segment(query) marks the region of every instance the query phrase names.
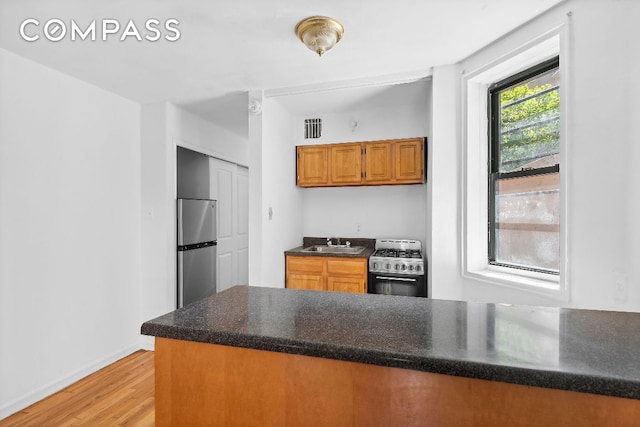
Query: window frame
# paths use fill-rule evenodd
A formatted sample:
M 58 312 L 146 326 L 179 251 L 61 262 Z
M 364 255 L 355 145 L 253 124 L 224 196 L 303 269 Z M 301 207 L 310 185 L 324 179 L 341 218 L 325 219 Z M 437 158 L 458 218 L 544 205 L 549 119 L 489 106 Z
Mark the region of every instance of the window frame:
M 571 265 L 568 244 L 572 228 L 569 221 L 568 190 L 572 184 L 569 171 L 572 148 L 572 118 L 570 114 L 572 102 L 572 65 L 570 36 L 571 32 L 571 20 L 568 14 L 561 22 L 552 23 L 546 30 L 542 29 L 537 35 L 526 34 L 514 42 L 496 44 L 478 56 L 461 63 L 461 87 L 460 94 L 462 107 L 461 128 L 462 162 L 461 217 L 460 274 L 465 284 L 488 291 L 493 287 L 505 288 L 510 291 L 521 292 L 532 296 L 563 303 L 571 300 Z M 487 196 L 488 150 L 487 89 L 491 84 L 556 56 L 560 56 L 560 70 L 563 81 L 560 94 L 562 98 L 560 131 L 562 139 L 560 150 L 560 166 L 564 172 L 560 178 L 560 215 L 561 219 L 560 236 L 560 275 L 553 275 L 488 265 L 487 241 L 488 237 L 487 227 L 488 219 Z
M 488 222 L 487 253 L 488 265 L 504 268 L 558 276 L 559 271 L 496 261 L 496 210 L 496 184 L 499 180 L 543 175 L 553 173 L 560 173 L 560 164 L 536 168 L 530 168 L 507 172 L 500 172 L 500 158 L 501 154 L 500 143 L 500 93 L 504 90 L 526 81 L 534 78 L 554 69 L 560 70 L 560 57 L 556 56 L 534 65 L 524 70 L 502 79 L 488 86 L 487 90 L 488 150 L 488 171 L 487 175 L 488 183 Z M 560 124 L 564 119 L 561 107 L 560 112 Z M 563 86 L 561 82 L 559 89 Z

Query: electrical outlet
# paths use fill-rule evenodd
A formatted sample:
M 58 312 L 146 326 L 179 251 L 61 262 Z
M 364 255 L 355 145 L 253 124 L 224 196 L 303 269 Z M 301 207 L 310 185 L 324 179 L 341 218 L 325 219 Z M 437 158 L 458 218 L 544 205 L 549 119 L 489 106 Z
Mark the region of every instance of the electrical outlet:
M 619 301 L 626 301 L 628 297 L 628 283 L 627 276 L 621 273 L 613 273 L 614 293 L 614 298 Z

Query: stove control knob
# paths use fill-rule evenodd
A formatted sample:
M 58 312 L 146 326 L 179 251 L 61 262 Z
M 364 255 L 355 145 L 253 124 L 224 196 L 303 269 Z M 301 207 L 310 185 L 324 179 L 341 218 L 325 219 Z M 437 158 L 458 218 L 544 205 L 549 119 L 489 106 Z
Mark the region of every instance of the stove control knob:
M 400 269 L 400 265 L 399 264 L 395 264 L 395 269 L 398 270 Z
M 372 267 L 375 271 L 378 267 L 378 266 L 376 262 L 375 261 L 372 265 Z
M 420 265 L 416 265 L 415 267 L 415 271 L 417 272 L 421 271 L 421 269 Z
M 403 271 L 406 270 L 406 265 L 403 264 L 401 267 L 401 268 Z
M 412 271 L 414 270 L 414 266 L 413 265 L 409 265 L 409 270 Z
M 392 267 L 391 266 L 388 262 L 385 267 L 386 267 L 387 271 L 388 270 Z

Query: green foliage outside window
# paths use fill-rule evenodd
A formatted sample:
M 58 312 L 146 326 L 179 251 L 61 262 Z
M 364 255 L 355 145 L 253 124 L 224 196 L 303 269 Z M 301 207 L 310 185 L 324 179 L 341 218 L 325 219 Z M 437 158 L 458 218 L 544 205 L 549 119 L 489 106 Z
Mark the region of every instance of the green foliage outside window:
M 500 172 L 508 172 L 520 169 L 530 163 L 546 157 L 559 153 L 560 130 L 559 129 L 560 99 L 558 88 L 549 83 L 541 84 L 536 83 L 539 79 L 501 91 L 500 96 L 501 107 L 500 112 Z

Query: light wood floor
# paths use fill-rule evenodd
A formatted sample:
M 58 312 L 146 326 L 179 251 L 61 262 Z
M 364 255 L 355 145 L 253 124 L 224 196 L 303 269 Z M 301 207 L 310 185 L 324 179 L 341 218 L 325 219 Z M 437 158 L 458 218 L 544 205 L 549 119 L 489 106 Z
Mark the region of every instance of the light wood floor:
M 150 351 L 139 351 L 118 361 L 56 393 L 1 421 L 0 427 L 37 426 L 154 426 L 155 407 L 154 396 L 154 353 Z

